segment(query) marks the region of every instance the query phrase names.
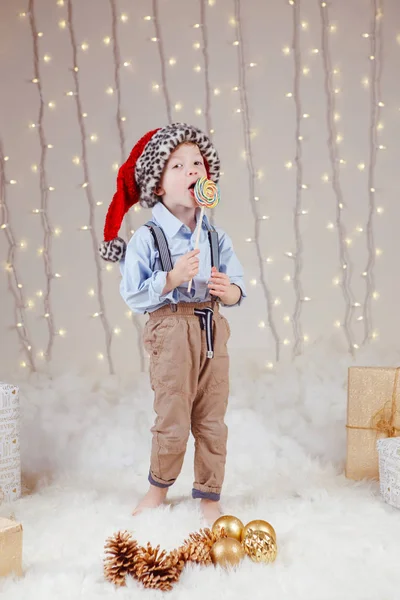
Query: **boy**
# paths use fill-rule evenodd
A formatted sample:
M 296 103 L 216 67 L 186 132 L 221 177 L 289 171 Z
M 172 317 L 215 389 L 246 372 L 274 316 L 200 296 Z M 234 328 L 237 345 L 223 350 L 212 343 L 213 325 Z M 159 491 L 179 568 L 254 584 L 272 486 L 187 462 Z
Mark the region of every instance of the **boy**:
M 245 295 L 242 268 L 234 252 L 230 238 L 218 228 L 217 242 L 206 214 L 201 225 L 199 249 L 194 251 L 197 221 L 200 212 L 194 198 L 194 186 L 198 178 L 205 176 L 218 183 L 220 165 L 218 155 L 209 138 L 197 128 L 178 123 L 150 132 L 139 141 L 118 173 L 117 191 L 109 208 L 100 253 L 107 260 L 121 260 L 121 294 L 132 311 L 149 314 L 144 333 L 144 344 L 150 356 L 150 376 L 152 389 L 155 393 L 154 406 L 157 417 L 151 430 L 153 435 L 149 476 L 150 488 L 133 513 L 137 514 L 145 508 L 156 508 L 165 500 L 168 489 L 180 474 L 190 430 L 195 439 L 193 498 L 200 498 L 203 514 L 210 524 L 221 515 L 219 500 L 225 471 L 227 430 L 224 420 L 229 392 L 229 360 L 226 346 L 230 335 L 228 322 L 219 312 L 219 301 L 225 306 L 237 305 Z M 121 238 L 116 237 L 125 212 L 138 200 L 142 206 L 153 208 L 152 221 L 137 230 L 127 246 Z M 194 283 L 189 294 L 188 283 L 192 278 Z

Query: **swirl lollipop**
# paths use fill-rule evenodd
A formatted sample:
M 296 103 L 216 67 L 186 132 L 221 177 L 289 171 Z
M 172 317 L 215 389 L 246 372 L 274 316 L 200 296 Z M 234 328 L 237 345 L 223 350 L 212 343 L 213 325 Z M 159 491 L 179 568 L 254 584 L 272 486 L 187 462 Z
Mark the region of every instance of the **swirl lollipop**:
M 220 190 L 218 184 L 205 177 L 200 177 L 197 181 L 194 188 L 194 195 L 196 202 L 201 208 L 200 216 L 198 222 L 196 241 L 194 249 L 198 248 L 200 234 L 205 208 L 211 209 L 217 206 L 220 200 Z M 189 281 L 188 291 L 190 293 L 193 279 Z

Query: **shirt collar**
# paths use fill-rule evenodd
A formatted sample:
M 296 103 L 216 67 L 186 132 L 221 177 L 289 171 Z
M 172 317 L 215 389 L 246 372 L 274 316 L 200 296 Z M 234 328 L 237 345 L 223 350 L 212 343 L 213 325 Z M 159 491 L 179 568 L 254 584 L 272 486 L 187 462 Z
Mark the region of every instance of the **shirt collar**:
M 157 202 L 153 208 L 152 213 L 153 217 L 169 237 L 171 238 L 175 236 L 184 224 L 167 209 L 162 202 Z M 206 214 L 204 214 L 202 226 L 204 228 L 209 228 L 209 223 Z M 199 218 L 200 208 L 196 212 L 196 220 Z

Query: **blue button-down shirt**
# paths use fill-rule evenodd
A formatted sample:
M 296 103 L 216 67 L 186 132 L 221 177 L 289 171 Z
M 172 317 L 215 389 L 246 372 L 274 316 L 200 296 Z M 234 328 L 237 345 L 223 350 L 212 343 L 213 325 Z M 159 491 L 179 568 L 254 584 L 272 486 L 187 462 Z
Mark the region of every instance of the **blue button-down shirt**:
M 155 247 L 151 231 L 146 227 L 141 227 L 134 233 L 127 246 L 125 257 L 120 263 L 122 278 L 120 285 L 120 293 L 131 310 L 139 313 L 152 312 L 169 303 L 190 302 L 200 302 L 212 300 L 208 287 L 208 283 L 211 273 L 211 254 L 207 228 L 208 222 L 204 214 L 199 243 L 199 272 L 193 281 L 190 295 L 188 291 L 188 281 L 166 294 L 162 294 L 166 284 L 167 273 L 162 271 L 158 252 Z M 194 249 L 197 232 L 197 226 L 194 233 L 167 209 L 160 201 L 154 207 L 152 211 L 152 221 L 163 229 L 167 239 L 173 265 L 179 257 Z M 216 227 L 219 239 L 220 263 L 219 271 L 228 275 L 231 282 L 239 286 L 242 292 L 238 304 L 246 296 L 243 279 L 243 269 L 234 252 L 231 240 L 226 233 Z M 197 214 L 197 219 L 200 213 L 200 209 Z

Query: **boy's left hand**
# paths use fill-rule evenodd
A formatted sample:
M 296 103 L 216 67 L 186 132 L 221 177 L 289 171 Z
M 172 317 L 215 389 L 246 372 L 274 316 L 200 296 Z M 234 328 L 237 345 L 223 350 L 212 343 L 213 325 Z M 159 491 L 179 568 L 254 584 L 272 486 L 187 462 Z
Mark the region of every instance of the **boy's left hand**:
M 222 273 L 217 270 L 216 267 L 212 267 L 210 280 L 208 286 L 210 294 L 219 297 L 222 301 L 224 296 L 228 291 L 230 286 L 230 280 L 227 274 Z

